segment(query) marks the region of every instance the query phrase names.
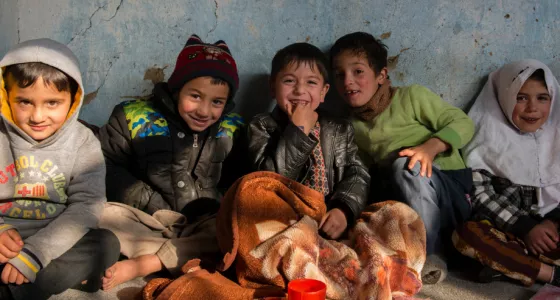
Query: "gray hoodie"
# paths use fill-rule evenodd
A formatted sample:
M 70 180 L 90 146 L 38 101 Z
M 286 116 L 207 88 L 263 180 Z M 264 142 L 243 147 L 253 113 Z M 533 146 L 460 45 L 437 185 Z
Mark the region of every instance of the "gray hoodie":
M 8 65 L 33 62 L 42 62 L 63 71 L 70 76 L 78 83 L 79 87 L 65 122 L 59 130 L 49 137 L 39 142 L 35 141 L 14 123 L 3 80 L 0 75 L 0 108 L 1 112 L 0 131 L 0 233 L 11 228 L 16 228 L 24 241 L 24 249 L 9 262 L 31 281 L 35 281 L 36 273 L 67 251 L 91 229 L 96 227 L 105 201 L 105 168 L 103 155 L 98 141 L 92 132 L 78 121 L 78 113 L 83 101 L 83 87 L 77 59 L 71 51 L 64 45 L 48 39 L 38 39 L 20 43 L 8 52 L 0 62 L 1 71 Z

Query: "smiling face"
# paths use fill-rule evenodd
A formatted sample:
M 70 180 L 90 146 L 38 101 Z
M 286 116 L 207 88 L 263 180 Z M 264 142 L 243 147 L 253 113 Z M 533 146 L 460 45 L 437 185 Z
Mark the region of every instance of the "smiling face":
M 351 51 L 347 50 L 337 55 L 333 61 L 336 88 L 339 94 L 343 99 L 347 103 L 352 107 L 360 107 L 366 104 L 374 96 L 378 89 L 378 87 L 384 83 L 387 76 L 387 69 L 383 68 L 377 75 L 369 63 L 365 54 L 357 55 Z
M 546 86 L 542 81 L 529 78 L 522 86 L 517 95 L 517 103 L 513 110 L 512 119 L 513 123 L 523 132 L 536 132 L 546 121 L 549 115 L 552 102 Z
M 14 121 L 16 125 L 32 138 L 37 141 L 43 140 L 54 134 L 65 123 L 71 104 L 71 93 L 67 91 L 59 91 L 54 84 L 49 84 L 45 83 L 42 77 L 38 77 L 34 83 L 24 88 L 19 87 L 12 77 L 8 75 L 8 100 Z
M 304 62 L 299 63 L 293 62 L 283 68 L 275 77 L 272 88 L 274 94 L 279 107 L 283 111 L 288 114 L 294 109 L 296 105 L 311 105 L 312 110 L 316 110 L 324 100 L 329 88 L 329 84 L 325 83 L 325 80 L 321 74 L 316 64 L 312 65 Z
M 196 132 L 200 132 L 205 130 L 219 120 L 225 107 L 229 94 L 229 85 L 222 81 L 217 80 L 211 77 L 206 76 L 196 78 L 187 82 L 180 91 L 178 97 L 178 111 L 183 120 L 186 122 L 190 129 Z

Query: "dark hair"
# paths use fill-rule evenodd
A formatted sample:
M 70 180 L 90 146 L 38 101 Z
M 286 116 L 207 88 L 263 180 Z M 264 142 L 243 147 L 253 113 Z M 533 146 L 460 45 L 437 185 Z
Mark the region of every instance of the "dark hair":
M 29 63 L 21 63 L 7 66 L 3 76 L 6 83 L 6 89 L 8 92 L 10 88 L 8 78 L 10 74 L 19 88 L 26 88 L 34 84 L 39 77 L 42 77 L 47 86 L 53 84 L 59 92 L 65 91 L 70 92 L 72 101 L 78 89 L 78 85 L 76 81 L 65 73 L 58 69 L 49 65 L 39 62 L 33 62 Z
M 547 85 L 545 77 L 545 73 L 543 69 L 539 69 L 532 73 L 532 74 L 528 79 L 528 80 L 530 79 L 538 81 L 544 84 L 545 87 L 547 87 Z
M 229 86 L 228 82 L 224 80 L 223 79 L 218 77 L 210 76 L 211 78 L 211 84 L 214 85 L 227 85 Z
M 308 43 L 294 43 L 278 51 L 272 60 L 271 73 L 271 80 L 275 80 L 276 76 L 282 69 L 295 62 L 298 67 L 301 63 L 308 64 L 313 69 L 316 65 L 326 84 L 328 81 L 328 64 L 326 56 L 319 48 Z
M 375 74 L 379 74 L 380 71 L 387 66 L 387 46 L 370 34 L 363 32 L 355 32 L 346 35 L 340 38 L 335 42 L 330 51 L 330 62 L 332 64 L 335 57 L 345 51 L 350 51 L 357 56 L 361 55 L 365 55 L 371 68 L 374 70 Z

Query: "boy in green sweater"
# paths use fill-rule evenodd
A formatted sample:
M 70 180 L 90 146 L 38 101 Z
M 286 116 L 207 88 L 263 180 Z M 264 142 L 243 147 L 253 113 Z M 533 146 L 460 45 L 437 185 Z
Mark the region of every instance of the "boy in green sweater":
M 438 254 L 442 251 L 442 240 L 447 241 L 456 225 L 466 219 L 470 212 L 468 194 L 472 185 L 472 173 L 464 164 L 459 151 L 472 138 L 474 131 L 474 124 L 463 111 L 447 103 L 428 89 L 422 86 L 392 87 L 387 72 L 387 48 L 369 33 L 357 32 L 342 37 L 336 41 L 331 50 L 331 62 L 335 75 L 336 90 L 351 108 L 356 141 L 363 160 L 372 171 L 372 187 L 377 188 L 370 193 L 375 200 L 395 198 L 408 204 L 421 216 L 425 224 L 427 235 L 427 255 Z M 423 280 L 427 283 L 435 283 L 444 279 L 445 267 L 444 261 L 439 261 L 441 268 L 434 272 L 424 273 Z M 438 261 L 437 256 L 432 255 L 428 260 Z M 387 193 L 381 197 L 380 193 Z

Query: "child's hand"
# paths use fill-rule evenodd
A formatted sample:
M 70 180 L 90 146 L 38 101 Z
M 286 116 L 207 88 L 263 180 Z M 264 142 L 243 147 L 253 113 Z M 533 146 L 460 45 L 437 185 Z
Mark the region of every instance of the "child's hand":
M 447 150 L 449 146 L 438 138 L 431 138 L 424 143 L 418 146 L 410 148 L 405 149 L 399 152 L 400 157 L 405 156 L 410 157 L 408 167 L 411 171 L 416 163 L 420 161 L 421 167 L 420 175 L 430 177 L 432 176 L 432 165 L 433 161 L 438 154 Z
M 5 231 L 0 234 L 0 263 L 6 263 L 10 259 L 16 257 L 22 249 L 24 244 L 20 236 L 16 229 L 10 229 Z
M 310 104 L 300 104 L 294 105 L 288 104 L 288 107 L 285 108 L 288 113 L 289 117 L 293 124 L 301 128 L 303 132 L 307 135 L 309 134 L 311 130 L 315 125 L 318 119 L 318 115 L 312 108 Z
M 345 230 L 347 226 L 347 220 L 345 215 L 343 211 L 337 208 L 334 208 L 326 213 L 326 214 L 323 218 L 319 227 L 325 233 L 326 233 L 329 238 L 334 239 L 338 239 L 342 234 Z
M 4 284 L 8 284 L 12 283 L 13 284 L 20 285 L 24 283 L 29 283 L 29 280 L 16 268 L 11 265 L 12 264 L 7 263 L 4 267 L 1 276 L 2 281 Z
M 524 240 L 527 247 L 534 255 L 542 254 L 556 249 L 559 241 L 559 237 L 557 227 L 552 221 L 548 220 L 544 220 L 539 224 L 534 227 L 526 236 Z

